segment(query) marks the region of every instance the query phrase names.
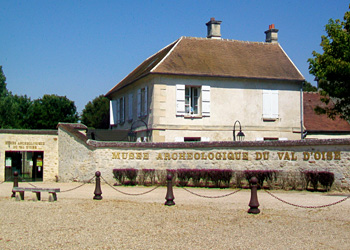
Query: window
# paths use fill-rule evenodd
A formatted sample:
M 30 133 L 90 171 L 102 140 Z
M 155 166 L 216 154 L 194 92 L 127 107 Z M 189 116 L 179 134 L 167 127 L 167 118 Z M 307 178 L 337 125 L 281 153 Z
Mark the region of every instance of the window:
M 117 124 L 117 100 L 111 100 L 110 103 L 110 125 L 112 126 Z
M 201 141 L 201 138 L 199 137 L 184 137 L 184 142 L 200 141 Z
M 133 95 L 131 92 L 128 96 L 128 120 L 130 123 L 133 119 Z
M 148 112 L 147 113 L 148 103 L 147 96 L 148 98 L 147 89 L 147 85 L 146 87 L 139 89 L 138 88 L 137 99 L 137 114 L 139 118 L 142 117 L 146 116 Z
M 278 119 L 279 115 L 278 114 L 279 107 L 278 109 L 278 90 L 263 90 L 263 120 L 274 120 Z
M 122 97 L 115 100 L 111 100 L 110 103 L 110 124 L 111 126 L 116 125 L 122 123 L 124 123 L 125 119 L 125 104 L 124 97 Z
M 122 97 L 117 100 L 117 109 L 118 115 L 117 117 L 118 123 L 124 123 L 125 121 L 125 101 L 124 97 Z
M 185 114 L 188 115 L 198 115 L 199 113 L 199 105 L 198 107 L 199 100 L 199 96 L 200 88 L 196 87 L 192 87 L 186 86 L 185 91 Z
M 176 84 L 176 115 L 181 116 L 210 116 L 210 86 L 202 85 L 204 86 L 193 86 L 180 84 Z

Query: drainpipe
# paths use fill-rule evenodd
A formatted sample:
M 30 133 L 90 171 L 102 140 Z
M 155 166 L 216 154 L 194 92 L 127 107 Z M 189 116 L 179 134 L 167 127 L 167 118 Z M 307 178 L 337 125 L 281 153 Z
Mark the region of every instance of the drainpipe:
M 304 138 L 303 123 L 303 82 L 301 83 L 300 92 L 300 120 L 301 126 L 300 130 L 301 134 L 301 140 L 305 139 Z

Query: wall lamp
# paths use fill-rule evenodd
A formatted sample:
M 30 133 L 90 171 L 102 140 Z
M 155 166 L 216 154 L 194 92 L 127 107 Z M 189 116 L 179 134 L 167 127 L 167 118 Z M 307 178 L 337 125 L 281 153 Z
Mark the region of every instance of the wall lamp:
M 128 133 L 128 141 L 132 142 L 136 142 L 137 138 L 137 132 L 134 131 L 136 126 L 135 125 L 135 124 L 140 123 L 142 123 L 146 128 L 146 139 L 147 137 L 146 141 L 148 141 L 149 137 L 148 133 L 149 131 L 148 132 L 148 127 L 146 123 L 142 120 L 138 120 L 134 122 L 133 122 L 130 129 Z
M 245 135 L 242 131 L 241 126 L 241 124 L 237 119 L 234 124 L 233 131 L 233 141 L 236 141 L 235 128 L 237 121 L 239 124 L 239 132 L 237 133 L 237 137 L 238 141 L 243 141 L 245 137 Z

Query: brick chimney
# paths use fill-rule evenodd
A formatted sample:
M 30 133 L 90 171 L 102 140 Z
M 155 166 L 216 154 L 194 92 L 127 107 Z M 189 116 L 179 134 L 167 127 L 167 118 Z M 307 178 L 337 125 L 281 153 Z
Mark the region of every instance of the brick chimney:
M 206 23 L 207 29 L 207 38 L 216 39 L 221 39 L 220 26 L 222 22 L 223 21 L 218 21 L 214 19 L 216 18 L 211 18 L 209 22 Z
M 265 30 L 266 38 L 265 42 L 270 43 L 278 43 L 278 36 L 277 32 L 280 30 L 276 29 L 275 30 L 275 26 L 276 25 L 273 24 L 269 25 L 269 28 L 266 32 Z

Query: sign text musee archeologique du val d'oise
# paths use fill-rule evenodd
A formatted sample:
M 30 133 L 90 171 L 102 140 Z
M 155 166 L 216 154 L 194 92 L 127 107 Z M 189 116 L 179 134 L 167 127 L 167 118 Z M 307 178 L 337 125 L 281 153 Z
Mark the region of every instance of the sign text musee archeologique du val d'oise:
M 323 160 L 321 161 L 341 160 L 341 151 L 328 151 L 304 152 L 282 151 L 254 151 L 256 152 L 248 151 L 227 151 L 205 152 L 188 152 L 175 150 L 170 152 L 136 152 L 138 151 L 130 152 L 120 151 L 116 152 L 112 152 L 112 159 L 121 160 L 150 160 L 150 158 L 157 160 L 174 160 L 172 161 L 181 160 L 242 160 L 246 161 L 253 160 L 273 160 L 296 161 L 300 159 L 304 161 L 316 161 Z

